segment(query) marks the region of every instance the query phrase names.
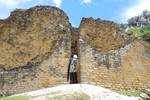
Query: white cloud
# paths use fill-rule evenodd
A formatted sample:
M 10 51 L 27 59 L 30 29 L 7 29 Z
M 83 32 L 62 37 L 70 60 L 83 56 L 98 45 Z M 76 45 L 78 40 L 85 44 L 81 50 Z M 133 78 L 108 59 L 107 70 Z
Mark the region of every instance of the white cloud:
M 38 5 L 53 5 L 57 7 L 61 7 L 62 0 L 0 0 L 0 19 L 4 19 L 8 17 L 9 16 L 11 11 L 12 11 L 16 8 L 26 9 L 33 6 Z
M 18 4 L 25 3 L 32 1 L 33 0 L 0 0 L 0 3 L 1 7 L 10 8 L 18 7 L 20 5 Z
M 15 0 L 0 0 L 0 4 L 3 6 L 5 6 L 9 8 L 16 7 L 14 6 L 18 5 L 19 2 Z
M 125 9 L 122 15 L 126 20 L 130 18 L 138 15 L 142 13 L 143 10 L 150 10 L 150 0 L 137 0 L 134 5 L 131 6 Z
M 54 5 L 57 7 L 61 7 L 62 0 L 53 0 Z
M 12 11 L 16 8 L 23 8 L 24 5 L 29 3 L 30 2 L 34 0 L 0 0 L 0 6 L 1 4 L 0 9 L 0 19 L 4 19 L 8 17 L 9 16 L 11 11 Z
M 92 3 L 92 0 L 81 0 L 81 3 L 86 3 L 87 4 Z

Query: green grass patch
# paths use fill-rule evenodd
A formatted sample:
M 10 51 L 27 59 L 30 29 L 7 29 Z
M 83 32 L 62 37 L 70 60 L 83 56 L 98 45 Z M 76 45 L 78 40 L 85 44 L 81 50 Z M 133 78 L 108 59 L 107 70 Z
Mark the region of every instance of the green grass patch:
M 11 96 L 9 97 L 4 97 L 0 98 L 0 100 L 29 100 L 29 98 L 25 96 Z
M 144 93 L 150 96 L 150 92 L 146 91 L 148 90 L 140 89 L 142 90 L 134 90 L 120 91 L 116 91 L 117 93 L 129 96 L 132 96 L 139 97 L 141 93 Z

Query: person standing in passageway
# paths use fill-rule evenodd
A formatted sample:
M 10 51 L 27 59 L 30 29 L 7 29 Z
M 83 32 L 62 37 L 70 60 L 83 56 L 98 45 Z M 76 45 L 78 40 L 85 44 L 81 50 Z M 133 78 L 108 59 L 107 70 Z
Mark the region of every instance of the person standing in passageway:
M 71 59 L 70 66 L 69 64 L 70 70 L 70 84 L 73 84 L 78 83 L 77 80 L 77 64 L 78 56 L 75 54 L 74 54 Z

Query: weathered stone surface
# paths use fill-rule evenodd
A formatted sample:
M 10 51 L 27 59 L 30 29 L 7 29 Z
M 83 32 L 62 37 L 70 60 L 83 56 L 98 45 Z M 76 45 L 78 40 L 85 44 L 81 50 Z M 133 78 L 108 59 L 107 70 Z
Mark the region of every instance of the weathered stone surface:
M 116 23 L 108 21 L 104 21 L 100 19 L 93 20 L 95 19 L 92 18 L 83 18 L 79 27 L 79 31 L 82 36 L 83 40 L 87 42 L 90 45 L 94 47 L 99 51 L 103 51 L 106 52 L 110 50 L 114 50 L 119 48 L 122 47 L 125 41 L 125 38 L 122 31 L 121 31 L 119 27 Z
M 57 41 L 61 41 L 62 36 L 66 36 L 70 34 L 70 24 L 66 15 L 63 11 L 57 8 L 49 7 L 42 7 L 38 6 L 27 10 L 22 10 L 18 9 L 12 12 L 9 18 L 5 20 L 1 20 L 0 23 L 0 65 L 4 65 L 6 69 L 13 68 L 26 65 L 29 62 L 34 64 L 34 63 L 42 61 L 48 54 L 52 49 L 56 48 L 56 45 Z
M 71 54 L 71 41 L 70 37 L 71 31 L 71 26 L 69 22 L 68 18 L 65 13 L 61 10 L 57 8 L 48 6 L 37 6 L 26 10 L 22 10 L 18 9 L 12 12 L 10 17 L 5 20 L 0 20 L 0 69 L 0 96 L 6 96 L 18 93 L 20 93 L 40 89 L 46 87 L 55 86 L 55 85 L 67 83 L 66 78 L 67 80 L 67 68 Z
M 79 57 L 77 67 L 77 78 L 78 82 L 92 84 L 115 89 L 129 89 L 146 88 L 150 88 L 150 64 L 149 66 L 150 58 L 150 44 L 145 41 L 126 37 L 117 24 L 113 22 L 90 18 L 83 18 L 83 19 L 79 28 L 73 28 L 70 24 L 68 18 L 65 13 L 61 10 L 57 8 L 48 6 L 38 6 L 25 10 L 17 9 L 11 13 L 11 15 L 8 19 L 0 20 L 0 96 L 4 96 L 30 91 L 62 84 L 67 84 L 67 71 L 70 58 L 72 53 L 76 53 Z
M 147 94 L 143 93 L 141 95 L 140 93 L 140 97 L 143 99 L 141 100 L 149 100 L 150 98 Z
M 71 52 L 74 54 L 78 54 L 78 44 L 77 43 L 79 35 L 79 31 L 78 28 L 76 28 L 72 27 L 71 32 Z
M 87 83 L 99 85 L 105 87 L 116 89 L 129 89 L 146 88 L 150 88 L 150 64 L 149 66 L 150 58 L 150 44 L 147 42 L 142 40 L 130 38 L 123 34 L 118 25 L 112 22 L 107 21 L 103 21 L 99 19 L 94 20 L 93 18 L 83 18 L 80 25 L 79 30 L 80 33 L 79 42 L 80 66 L 81 80 L 82 83 Z
M 116 50 L 111 50 L 107 52 L 100 52 L 96 50 L 95 51 L 95 47 L 91 46 L 85 42 L 80 38 L 79 45 L 80 43 L 80 50 L 79 48 L 80 54 L 80 64 L 81 82 L 83 83 L 87 83 L 99 85 L 105 87 L 116 89 L 132 89 L 149 88 L 150 86 L 150 68 L 149 64 L 150 60 L 149 54 L 150 47 L 149 43 L 144 41 L 136 40 L 123 47 Z

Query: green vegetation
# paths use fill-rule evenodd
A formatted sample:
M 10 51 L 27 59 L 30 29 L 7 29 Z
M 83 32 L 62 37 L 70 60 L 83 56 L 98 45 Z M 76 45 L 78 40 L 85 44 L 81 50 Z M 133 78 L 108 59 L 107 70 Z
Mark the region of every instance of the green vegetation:
M 139 97 L 141 93 L 144 93 L 150 96 L 150 92 L 146 91 L 148 90 L 140 89 L 142 90 L 135 90 L 121 91 L 115 91 L 118 92 L 120 94 L 127 95 L 128 96 L 132 96 Z
M 136 37 L 142 37 L 144 39 L 149 41 L 150 39 L 150 25 L 146 25 L 148 26 L 144 26 L 138 27 L 130 28 L 127 32 L 128 35 L 132 35 Z
M 24 96 L 9 96 L 11 97 L 6 97 L 0 98 L 0 100 L 29 100 L 28 97 Z
M 131 35 L 135 37 L 141 37 L 145 40 L 150 41 L 150 11 L 146 10 L 144 10 L 140 15 L 133 17 L 132 16 L 129 20 L 128 18 L 128 23 L 126 24 L 120 24 L 121 29 L 126 30 L 128 28 L 129 28 L 127 32 L 128 35 Z

